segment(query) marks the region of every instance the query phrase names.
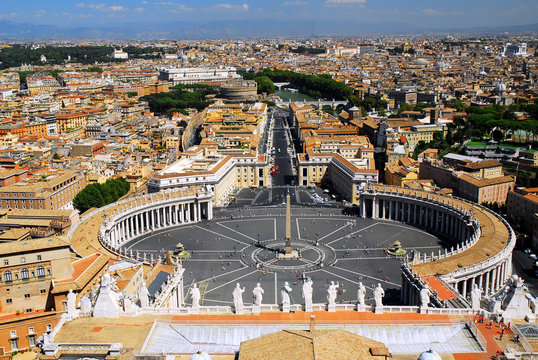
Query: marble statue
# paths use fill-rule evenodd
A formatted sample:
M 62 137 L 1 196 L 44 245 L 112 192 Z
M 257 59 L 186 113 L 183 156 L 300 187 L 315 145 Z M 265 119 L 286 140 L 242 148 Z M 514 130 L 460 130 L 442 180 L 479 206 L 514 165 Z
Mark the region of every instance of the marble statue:
M 201 296 L 200 295 L 200 291 L 195 282 L 190 289 L 189 292 L 191 296 L 192 303 L 192 307 L 195 308 L 199 308 L 200 306 L 200 300 Z
M 282 304 L 285 305 L 289 306 L 291 302 L 290 295 L 289 293 L 292 291 L 292 288 L 290 287 L 288 282 L 285 282 L 282 288 L 281 289 L 281 296 Z
M 420 291 L 421 308 L 422 307 L 428 307 L 430 300 L 431 291 L 429 287 L 429 283 L 427 282 L 426 281 L 424 286 Z
M 327 299 L 329 306 L 335 306 L 335 304 L 337 296 L 337 288 L 339 287 L 339 283 L 337 282 L 335 285 L 334 281 L 331 281 L 331 283 L 328 288 L 327 291 Z
M 140 306 L 141 308 L 145 308 L 149 307 L 149 292 L 146 286 L 146 282 L 142 282 L 142 284 L 138 294 L 140 302 Z
M 313 294 L 313 282 L 309 276 L 304 283 L 302 287 L 302 294 L 304 299 L 305 305 L 305 311 L 308 312 L 312 312 L 313 310 L 313 300 L 312 302 Z
M 359 282 L 357 293 L 358 304 L 361 306 L 365 306 L 365 302 L 366 288 L 362 283 L 363 282 Z
M 254 305 L 260 307 L 262 302 L 264 291 L 259 282 L 256 286 L 253 290 L 253 301 Z
M 76 312 L 76 294 L 72 291 L 74 290 L 70 289 L 68 294 L 67 295 L 67 313 L 69 317 L 75 316 Z
M 233 301 L 236 314 L 243 311 L 243 302 L 242 295 L 245 290 L 245 287 L 241 288 L 239 283 L 237 283 L 235 288 L 233 291 Z
M 382 308 L 383 306 L 382 300 L 385 294 L 385 292 L 380 283 L 378 283 L 376 288 L 374 290 L 374 295 L 375 303 L 377 308 Z
M 482 293 L 483 292 L 479 289 L 477 284 L 473 284 L 473 286 L 471 292 L 471 307 L 473 311 L 478 311 L 480 308 L 480 304 Z

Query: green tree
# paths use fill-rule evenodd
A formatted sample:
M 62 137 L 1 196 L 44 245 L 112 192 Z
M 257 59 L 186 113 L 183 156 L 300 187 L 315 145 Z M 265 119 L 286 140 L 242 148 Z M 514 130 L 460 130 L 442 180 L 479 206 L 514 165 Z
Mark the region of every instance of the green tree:
M 275 92 L 275 86 L 273 82 L 269 77 L 265 76 L 259 76 L 253 79 L 257 82 L 257 89 L 259 93 L 266 93 L 271 94 Z

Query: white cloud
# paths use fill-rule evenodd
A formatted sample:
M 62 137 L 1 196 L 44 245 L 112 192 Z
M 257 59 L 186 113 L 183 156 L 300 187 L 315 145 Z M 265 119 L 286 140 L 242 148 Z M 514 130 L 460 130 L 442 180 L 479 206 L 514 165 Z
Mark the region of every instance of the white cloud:
M 133 10 L 136 12 L 143 12 L 144 10 L 144 8 L 140 7 L 138 7 Z
M 20 15 L 16 12 L 12 12 L 8 14 L 0 14 L 0 19 L 2 19 L 15 18 L 19 16 Z
M 367 0 L 325 0 L 325 5 L 328 6 L 351 6 L 358 5 L 362 6 L 366 1 Z
M 423 9 L 422 12 L 423 14 L 433 16 L 437 16 L 444 15 L 444 12 L 436 10 L 431 8 L 426 8 L 428 9 Z
M 302 1 L 296 0 L 298 1 L 286 1 L 282 4 L 285 6 L 302 6 L 310 4 L 306 1 Z
M 47 12 L 46 10 L 41 9 L 36 11 L 35 10 L 34 16 L 36 17 L 40 17 L 44 16 Z
M 214 6 L 215 9 L 237 10 L 242 10 L 246 11 L 250 8 L 248 4 L 245 3 L 240 5 L 234 5 L 226 3 L 221 3 Z
M 110 6 L 108 9 L 111 11 L 117 12 L 118 11 L 124 11 L 128 9 L 123 6 L 119 5 L 113 5 L 115 6 Z
M 147 5 L 149 3 L 146 1 L 142 1 L 143 6 L 144 5 Z
M 184 5 L 168 1 L 160 1 L 158 2 L 154 2 L 151 4 L 159 6 L 169 7 L 169 11 L 176 13 L 179 12 L 187 11 L 191 11 L 195 10 Z
M 106 4 L 102 3 L 97 4 L 93 4 L 77 3 L 75 6 L 79 8 L 87 8 L 102 11 L 111 11 L 115 12 L 128 10 L 127 9 L 127 8 L 123 6 L 119 5 L 106 6 Z

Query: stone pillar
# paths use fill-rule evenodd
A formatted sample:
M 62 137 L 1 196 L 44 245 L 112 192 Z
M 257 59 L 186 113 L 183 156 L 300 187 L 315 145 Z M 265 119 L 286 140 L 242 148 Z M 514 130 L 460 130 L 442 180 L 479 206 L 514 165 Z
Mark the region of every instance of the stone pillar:
M 374 197 L 372 201 L 372 219 L 377 219 L 377 203 L 378 201 L 376 197 Z
M 483 274 L 480 274 L 478 278 L 478 286 L 480 290 L 483 290 Z
M 393 220 L 393 200 L 389 200 L 389 219 Z
M 157 220 L 157 228 L 160 228 L 161 226 L 161 217 L 160 213 L 161 208 L 157 208 L 156 210 Z
M 395 207 L 396 207 L 394 219 L 395 221 L 399 221 L 400 219 L 400 201 L 398 200 L 396 200 Z
M 150 228 L 149 217 L 148 211 L 146 211 L 144 212 L 145 220 L 145 227 L 146 231 L 149 231 L 151 227 Z
M 132 217 L 134 217 L 134 236 L 137 236 L 139 233 L 139 223 L 138 214 L 136 214 Z
M 496 268 L 492 270 L 491 271 L 491 293 L 495 293 L 496 291 Z
M 197 214 L 196 221 L 201 221 L 202 218 L 201 213 L 201 205 L 199 201 L 196 202 L 196 206 Z
M 130 237 L 131 238 L 133 238 L 135 233 L 134 232 L 133 218 L 131 215 L 129 218 Z
M 184 204 L 180 204 L 180 222 L 183 223 L 185 222 L 184 215 Z
M 465 299 L 467 298 L 467 279 L 464 279 L 463 281 L 463 285 L 462 294 Z
M 486 274 L 485 289 L 484 294 L 489 295 L 490 291 L 490 271 L 487 271 Z

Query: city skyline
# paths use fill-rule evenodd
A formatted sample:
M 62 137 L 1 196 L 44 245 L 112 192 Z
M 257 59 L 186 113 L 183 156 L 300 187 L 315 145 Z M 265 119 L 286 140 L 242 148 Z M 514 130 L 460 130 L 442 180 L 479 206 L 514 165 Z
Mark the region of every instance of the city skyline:
M 38 25 L 53 25 L 59 27 L 77 27 L 104 28 L 138 24 L 155 25 L 169 23 L 203 25 L 211 22 L 230 21 L 237 22 L 260 19 L 280 21 L 279 35 L 287 32 L 288 21 L 299 20 L 305 23 L 311 22 L 310 33 L 323 35 L 326 31 L 317 24 L 321 22 L 345 21 L 367 25 L 372 24 L 406 24 L 409 31 L 429 30 L 466 29 L 478 27 L 498 27 L 531 24 L 536 22 L 538 11 L 538 4 L 525 0 L 513 1 L 509 3 L 500 1 L 483 1 L 469 2 L 458 0 L 450 3 L 435 1 L 413 1 L 405 4 L 392 0 L 377 2 L 369 0 L 281 0 L 270 2 L 244 0 L 240 1 L 130 1 L 124 0 L 82 1 L 56 1 L 45 4 L 36 0 L 2 3 L 0 14 L 0 21 Z M 289 28 L 290 35 L 296 34 Z

